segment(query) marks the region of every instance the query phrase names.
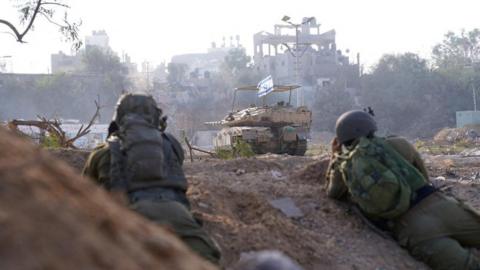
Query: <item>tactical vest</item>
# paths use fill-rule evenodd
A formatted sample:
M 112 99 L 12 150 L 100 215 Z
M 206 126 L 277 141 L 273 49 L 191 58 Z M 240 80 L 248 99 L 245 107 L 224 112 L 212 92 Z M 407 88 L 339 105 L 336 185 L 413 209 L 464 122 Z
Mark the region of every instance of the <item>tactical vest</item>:
M 416 195 L 416 191 L 426 185 L 427 181 L 421 173 L 382 138 L 369 138 L 362 137 L 353 148 L 345 151 L 339 156 L 341 173 L 351 195 L 353 201 L 358 204 L 364 213 L 373 218 L 380 218 L 391 219 L 399 216 L 406 212 L 409 208 Z
M 149 125 L 136 116 L 128 116 L 125 123 L 121 123 L 119 131 L 108 139 L 111 158 L 110 163 L 110 188 L 123 190 L 127 192 L 156 187 L 165 187 L 172 188 L 184 191 L 187 189 L 187 182 L 182 167 L 184 157 L 183 150 L 180 144 L 172 135 L 162 132 L 157 128 Z

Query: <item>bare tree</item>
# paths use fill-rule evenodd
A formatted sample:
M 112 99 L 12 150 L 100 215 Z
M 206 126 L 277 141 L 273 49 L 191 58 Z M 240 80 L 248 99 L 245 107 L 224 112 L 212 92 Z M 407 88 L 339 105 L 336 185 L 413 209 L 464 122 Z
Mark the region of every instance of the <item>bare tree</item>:
M 62 129 L 61 125 L 61 121 L 57 119 L 49 120 L 46 118 L 41 116 L 37 116 L 39 120 L 13 120 L 8 123 L 9 129 L 15 132 L 22 134 L 22 133 L 18 128 L 18 126 L 30 126 L 37 127 L 42 133 L 47 132 L 51 136 L 55 138 L 61 148 L 71 148 L 76 149 L 74 142 L 78 139 L 86 135 L 90 132 L 90 129 L 99 115 L 101 107 L 95 100 L 96 110 L 94 114 L 89 122 L 86 126 L 81 125 L 76 134 L 76 135 L 70 138 L 66 134 L 66 132 Z
M 79 37 L 79 26 L 81 25 L 81 21 L 77 22 L 71 22 L 68 18 L 67 10 L 71 7 L 60 0 L 23 0 L 17 7 L 21 15 L 19 25 L 15 26 L 12 22 L 0 18 L 0 24 L 6 25 L 9 28 L 10 32 L 5 32 L 14 36 L 17 41 L 21 43 L 25 43 L 25 35 L 34 28 L 34 25 L 39 16 L 44 17 L 49 22 L 57 26 L 67 42 L 73 42 L 73 48 L 77 50 L 81 47 L 82 43 Z M 56 15 L 59 10 L 64 10 L 63 16 L 59 19 Z M 24 26 L 24 28 L 20 30 L 20 25 Z

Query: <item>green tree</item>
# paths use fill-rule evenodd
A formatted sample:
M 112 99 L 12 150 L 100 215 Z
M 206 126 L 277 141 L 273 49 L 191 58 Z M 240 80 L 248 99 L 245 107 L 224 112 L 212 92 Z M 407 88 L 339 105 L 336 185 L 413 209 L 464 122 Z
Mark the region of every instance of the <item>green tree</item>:
M 112 51 L 108 49 L 107 50 L 94 46 L 86 48 L 82 55 L 82 69 L 79 71 L 82 73 L 104 76 L 106 80 L 107 80 L 116 87 L 118 91 L 124 91 L 132 85 L 128 79 L 128 69 L 125 65 L 120 62 L 120 58 Z
M 251 61 L 251 57 L 246 55 L 245 49 L 241 47 L 237 48 L 234 48 L 230 50 L 224 60 L 227 67 L 229 69 L 233 72 L 239 71 L 246 68 Z
M 458 34 L 453 32 L 449 32 L 446 34 L 442 43 L 438 44 L 433 48 L 432 55 L 436 67 L 441 68 L 452 68 L 469 66 L 480 61 L 480 30 L 476 28 L 466 33 L 464 29 Z
M 36 20 L 40 17 L 57 26 L 62 34 L 66 41 L 73 43 L 73 47 L 78 50 L 82 44 L 78 34 L 81 21 L 77 22 L 73 22 L 69 19 L 67 10 L 70 8 L 64 1 L 58 0 L 44 1 L 46 0 L 19 0 L 16 5 L 20 14 L 20 20 L 17 25 L 13 22 L 2 19 L 0 19 L 0 25 L 6 26 L 10 31 L 9 33 L 13 35 L 18 42 L 25 43 L 25 36 L 31 31 L 33 31 Z M 59 11 L 63 11 L 63 15 L 58 15 Z M 19 26 L 23 26 L 22 30 Z
M 262 78 L 261 74 L 257 71 L 254 68 L 251 61 L 251 57 L 247 55 L 245 49 L 242 47 L 231 49 L 225 57 L 224 62 L 221 66 L 221 72 L 224 80 L 231 83 L 233 88 L 234 87 L 242 85 L 255 84 L 259 82 Z
M 98 91 L 101 99 L 101 105 L 105 105 L 109 110 L 114 108 L 117 98 L 131 87 L 131 83 L 128 77 L 128 68 L 120 62 L 120 58 L 112 51 L 108 49 L 107 50 L 94 46 L 86 48 L 86 49 L 82 54 L 82 68 L 79 72 L 92 76 L 92 81 L 99 77 L 101 81 L 102 89 Z
M 364 106 L 369 106 L 373 107 L 376 113 L 379 126 L 388 133 L 392 133 L 408 135 L 427 135 L 427 133 L 432 132 L 432 127 L 429 122 L 424 122 L 426 116 L 432 116 L 431 109 L 439 105 L 435 94 L 436 86 L 431 83 L 432 74 L 428 67 L 427 61 L 415 54 L 411 53 L 396 55 L 387 55 L 383 56 L 370 74 L 365 75 L 362 79 L 362 88 L 360 96 L 360 103 Z
M 316 91 L 315 98 L 315 102 L 313 110 L 312 122 L 313 129 L 325 131 L 325 130 L 334 131 L 336 119 L 344 112 L 354 108 L 355 104 L 354 98 L 351 93 L 347 92 L 345 88 L 345 84 L 342 82 L 335 82 L 334 84 L 327 86 Z
M 433 48 L 432 56 L 435 66 L 435 71 L 441 76 L 444 83 L 443 87 L 448 87 L 443 97 L 447 104 L 449 109 L 453 110 L 452 115 L 455 111 L 462 110 L 473 110 L 473 105 L 472 90 L 479 88 L 480 84 L 480 29 L 474 29 L 468 32 L 461 30 L 460 33 L 448 32 L 445 36 L 444 40 Z

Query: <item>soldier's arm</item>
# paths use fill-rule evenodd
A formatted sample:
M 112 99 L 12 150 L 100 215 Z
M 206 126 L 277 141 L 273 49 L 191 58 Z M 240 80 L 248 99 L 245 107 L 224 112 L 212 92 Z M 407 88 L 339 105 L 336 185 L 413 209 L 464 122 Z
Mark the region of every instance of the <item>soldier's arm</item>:
M 423 160 L 420 154 L 416 149 L 409 141 L 402 137 L 393 137 L 387 138 L 387 143 L 388 141 L 392 147 L 399 153 L 416 168 L 424 176 L 427 181 L 429 180 L 428 173 Z
M 425 178 L 429 183 L 429 179 L 428 172 L 425 165 L 423 160 L 420 154 L 415 148 L 414 146 L 410 144 L 414 152 L 413 157 L 413 164 L 420 172 Z
M 95 152 L 91 152 L 86 162 L 82 171 L 82 175 L 89 177 L 93 179 L 98 179 L 98 169 L 97 171 L 95 167 L 96 163 L 93 161 L 95 160 L 94 155 L 95 157 Z
M 326 180 L 325 187 L 328 198 L 340 199 L 344 199 L 348 193 L 348 190 L 344 182 L 343 177 L 338 167 L 338 163 L 334 157 L 332 159 L 327 170 Z
M 109 182 L 109 178 L 110 158 L 109 149 L 105 146 L 98 148 L 91 153 L 83 169 L 82 174 L 85 176 L 89 177 L 99 184 L 104 185 Z
M 172 144 L 172 149 L 177 157 L 178 161 L 182 167 L 184 160 L 185 156 L 183 148 L 180 143 L 172 134 L 165 132 L 163 134 L 166 139 Z

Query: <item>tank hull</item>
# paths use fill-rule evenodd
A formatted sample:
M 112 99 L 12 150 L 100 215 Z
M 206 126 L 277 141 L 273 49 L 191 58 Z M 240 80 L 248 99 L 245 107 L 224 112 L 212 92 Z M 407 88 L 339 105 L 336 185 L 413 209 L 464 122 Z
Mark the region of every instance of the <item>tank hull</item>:
M 233 145 L 235 145 L 237 141 L 241 140 L 249 144 L 254 152 L 257 154 L 273 153 L 280 154 L 286 154 L 303 156 L 307 149 L 307 137 L 309 132 L 309 128 L 292 126 L 270 127 L 246 126 L 239 127 L 227 127 L 222 129 L 217 135 L 214 140 L 214 147 L 222 149 L 231 149 Z

